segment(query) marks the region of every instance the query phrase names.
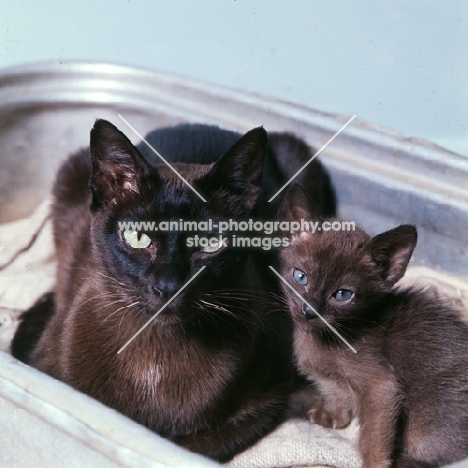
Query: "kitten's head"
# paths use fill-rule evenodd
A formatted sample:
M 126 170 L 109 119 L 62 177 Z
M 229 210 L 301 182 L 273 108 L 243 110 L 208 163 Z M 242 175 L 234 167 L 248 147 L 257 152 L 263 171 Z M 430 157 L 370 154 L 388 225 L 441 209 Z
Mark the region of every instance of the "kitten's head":
M 344 333 L 352 334 L 373 319 L 374 308 L 403 276 L 417 241 L 417 233 L 415 227 L 410 225 L 402 225 L 394 229 L 372 237 L 360 228 L 350 231 L 319 230 L 314 233 L 304 232 L 291 235 L 289 247 L 282 250 L 280 254 L 281 274 L 308 303 L 311 307 L 305 304 L 288 288 L 284 288 L 294 320 L 302 329 L 309 331 L 325 329 L 326 325 L 320 320 L 312 309 L 316 311 L 330 324 Z M 306 192 L 298 186 L 293 186 L 288 192 L 280 210 L 280 218 L 289 221 L 312 220 L 319 221 Z
M 122 132 L 105 120 L 97 120 L 92 130 L 90 147 L 92 164 L 92 172 L 90 184 L 92 196 L 91 211 L 91 240 L 95 257 L 103 275 L 110 277 L 109 284 L 120 288 L 120 292 L 127 295 L 129 300 L 139 301 L 148 313 L 154 313 L 176 293 L 203 266 L 207 267 L 194 282 L 196 287 L 189 286 L 167 309 L 166 316 L 174 310 L 193 309 L 191 299 L 195 289 L 200 292 L 227 288 L 242 276 L 248 253 L 230 248 L 229 239 L 203 247 L 187 246 L 187 238 L 197 235 L 212 238 L 219 238 L 218 233 L 141 230 L 119 230 L 119 222 L 159 221 L 201 221 L 248 217 L 254 213 L 260 193 L 263 162 L 267 147 L 267 134 L 263 128 L 254 129 L 239 139 L 217 163 L 209 165 L 185 164 L 173 164 L 176 171 L 208 201 L 203 202 L 195 192 L 166 165 L 151 166 Z

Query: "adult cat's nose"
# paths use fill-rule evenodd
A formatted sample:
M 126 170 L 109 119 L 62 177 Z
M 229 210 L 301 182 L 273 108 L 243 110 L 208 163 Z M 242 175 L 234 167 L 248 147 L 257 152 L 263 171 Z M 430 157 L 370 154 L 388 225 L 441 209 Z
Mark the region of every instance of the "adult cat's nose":
M 317 318 L 317 316 L 315 312 L 306 304 L 304 303 L 302 306 L 302 312 L 308 321 L 309 320 Z
M 170 272 L 166 272 L 158 278 L 155 282 L 153 287 L 155 291 L 164 301 L 168 301 L 181 287 L 182 283 L 179 277 L 174 273 Z

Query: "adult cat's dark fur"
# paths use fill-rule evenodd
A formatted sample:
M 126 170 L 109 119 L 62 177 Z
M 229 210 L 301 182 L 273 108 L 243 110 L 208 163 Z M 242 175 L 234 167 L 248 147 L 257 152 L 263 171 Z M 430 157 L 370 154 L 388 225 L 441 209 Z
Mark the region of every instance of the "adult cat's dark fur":
M 154 132 L 147 138 L 170 160 L 188 155 L 187 161 L 211 162 L 227 151 L 215 165 L 176 163 L 175 168 L 209 200 L 205 204 L 167 167 L 148 164 L 126 137 L 108 122 L 99 119 L 92 130 L 90 148 L 73 155 L 60 169 L 54 189 L 53 225 L 58 262 L 58 278 L 55 296 L 55 312 L 48 321 L 40 339 L 33 321 L 40 314 L 46 319 L 44 304 L 54 305 L 51 296 L 26 313 L 13 342 L 13 354 L 26 362 L 94 397 L 183 446 L 219 460 L 228 460 L 271 430 L 279 420 L 291 379 L 288 349 L 289 319 L 270 311 L 273 306 L 266 291 L 271 286 L 262 279 L 271 277 L 260 264 L 257 253 L 244 249 L 222 248 L 212 254 L 188 248 L 185 242 L 187 233 L 145 233 L 152 241 L 146 248 L 131 248 L 118 228 L 117 221 L 168 220 L 246 219 L 259 211 L 264 157 L 267 153 L 267 134 L 262 128 L 254 129 L 238 140 L 238 135 L 209 127 L 185 126 Z M 203 266 L 207 268 L 120 354 L 116 353 L 164 303 Z M 295 138 L 284 135 L 285 144 L 294 146 Z M 269 166 L 274 179 L 275 164 Z
M 417 241 L 416 229 L 412 226 L 403 225 L 373 238 L 358 227 L 355 232 L 333 232 L 301 233 L 292 236 L 290 245 L 280 253 L 281 273 L 308 302 L 357 349 L 356 355 L 317 317 L 311 308 L 302 302 L 285 287 L 289 308 L 295 323 L 294 350 L 299 371 L 319 385 L 323 398 L 317 400 L 309 415 L 313 421 L 326 426 L 345 427 L 353 414 L 359 418 L 361 428 L 359 444 L 365 468 L 402 467 L 436 467 L 468 457 L 468 327 L 453 308 L 433 291 L 415 288 L 395 289 L 394 284 L 403 276 Z M 305 192 L 297 186 L 287 192 L 280 218 L 288 220 L 317 218 Z
M 238 133 L 221 129 L 217 127 L 198 124 L 182 124 L 174 127 L 159 129 L 149 133 L 145 138 L 148 143 L 159 151 L 168 161 L 173 162 L 208 164 L 215 162 L 242 136 Z M 270 204 L 267 200 L 280 189 L 313 155 L 304 141 L 289 133 L 269 132 L 268 137 L 269 148 L 265 159 L 262 181 L 263 190 L 260 195 L 259 205 L 261 218 L 276 219 L 277 214 L 280 203 L 284 196 L 285 191 L 278 195 Z M 328 175 L 318 159 L 314 159 L 311 164 L 294 179 L 295 183 L 301 184 L 308 192 L 320 214 L 327 217 L 334 216 L 336 211 L 336 203 L 335 194 Z M 140 143 L 137 148 L 145 158 L 154 164 L 160 163 L 154 152 L 144 143 Z

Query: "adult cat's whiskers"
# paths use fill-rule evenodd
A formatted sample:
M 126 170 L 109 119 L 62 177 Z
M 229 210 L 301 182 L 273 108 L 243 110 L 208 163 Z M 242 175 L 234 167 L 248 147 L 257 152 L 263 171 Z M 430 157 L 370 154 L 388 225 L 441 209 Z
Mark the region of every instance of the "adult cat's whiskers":
M 204 301 L 206 305 L 205 307 L 202 303 L 195 302 L 195 304 L 200 311 L 204 313 L 205 316 L 217 330 L 220 337 L 224 340 L 224 331 L 219 327 L 219 319 L 227 318 L 228 317 L 233 318 L 239 322 L 244 324 L 248 332 L 251 328 L 247 326 L 246 320 L 243 320 L 244 318 L 224 307 Z M 233 330 L 239 341 L 242 341 L 242 338 L 237 328 L 233 326 Z M 220 311 L 224 314 L 214 316 L 212 312 L 208 309 L 213 307 L 216 311 Z M 199 316 L 197 316 L 197 320 L 199 324 L 201 330 L 203 326 Z M 216 317 L 218 320 L 215 320 Z
M 80 308 L 84 305 L 93 300 L 107 297 L 111 297 L 115 296 L 116 293 L 112 291 L 106 291 L 91 297 L 88 299 L 80 303 L 79 306 Z
M 219 305 L 218 305 L 202 300 L 199 301 L 201 302 L 216 309 L 227 313 L 231 313 L 232 314 L 229 310 Z
M 114 278 L 101 272 L 97 272 L 99 275 L 103 277 L 111 280 L 123 287 L 127 288 L 127 286 L 126 284 L 121 282 Z
M 140 301 L 137 301 L 133 303 L 127 306 L 128 307 L 120 308 L 119 310 L 125 309 L 125 311 L 122 315 L 121 313 L 121 318 L 119 322 L 118 331 L 118 335 L 120 338 L 120 331 L 122 323 L 127 313 L 131 311 L 131 307 L 132 307 L 140 303 Z M 137 314 L 141 313 L 145 309 L 141 308 L 139 309 L 137 309 Z
M 108 297 L 112 299 L 114 296 L 115 298 L 115 293 L 109 292 L 105 293 L 102 293 L 94 296 L 81 303 L 78 305 L 77 310 L 82 309 L 84 305 L 95 300 Z M 94 310 L 94 306 L 91 306 L 86 309 L 84 309 L 85 314 Z M 108 304 L 103 305 L 99 304 L 99 309 L 101 309 L 107 306 Z M 119 302 L 120 301 L 115 301 L 110 304 L 117 302 Z
M 216 300 L 221 303 L 219 298 L 227 298 L 242 301 L 249 301 L 253 304 L 259 304 L 259 301 L 266 301 L 269 305 L 269 311 L 275 311 L 287 313 L 289 309 L 289 304 L 286 298 L 282 295 L 280 295 L 271 291 L 265 292 L 261 291 L 239 290 L 214 290 L 210 295 L 215 296 Z M 254 309 L 252 313 L 258 315 Z
M 222 334 L 220 330 L 216 321 L 209 310 L 207 309 L 213 304 L 206 303 L 205 301 L 206 306 L 197 301 L 195 301 L 194 305 L 210 320 L 211 324 L 215 326 L 221 337 L 223 335 Z M 202 323 L 199 316 L 196 316 L 196 318 L 199 328 L 202 329 Z M 227 310 L 222 311 L 226 312 L 230 315 L 234 315 Z M 220 310 L 217 307 L 216 310 Z
M 290 306 L 290 305 L 286 296 L 277 294 L 273 292 L 270 292 L 268 298 L 270 306 L 270 311 L 273 311 L 287 314 L 289 310 Z
M 91 301 L 95 300 L 99 298 L 103 298 L 111 296 L 111 297 L 115 294 L 114 292 L 106 291 L 91 297 L 88 299 L 82 302 L 77 306 L 77 310 L 82 308 L 83 306 Z M 93 308 L 89 307 L 88 309 L 84 311 L 86 313 L 91 312 Z M 57 328 L 60 322 L 58 322 L 54 325 L 53 330 Z
M 124 287 L 127 291 L 128 289 L 128 285 L 124 284 L 126 283 L 121 282 L 114 278 L 92 268 L 78 267 L 69 267 L 69 269 L 77 270 L 81 270 L 85 271 L 89 273 L 97 274 L 116 283 L 120 286 Z M 84 278 L 82 279 L 86 279 L 88 278 Z
M 253 300 L 257 299 L 258 301 L 259 296 L 262 297 L 268 298 L 272 293 L 269 292 L 255 291 L 240 289 L 228 289 L 224 290 L 214 290 L 207 294 L 219 296 L 226 296 L 230 298 L 234 297 L 240 300 Z
M 197 308 L 203 312 L 206 312 L 206 316 L 209 318 L 213 317 L 212 316 L 211 312 L 208 311 L 209 308 L 213 308 L 217 311 L 223 312 L 224 313 L 232 317 L 236 317 L 237 318 L 235 314 L 233 312 L 226 308 L 220 305 L 214 304 L 200 299 L 199 301 L 195 301 L 195 306 L 196 304 Z
M 140 303 L 140 301 L 136 301 L 131 304 L 125 305 L 121 307 L 120 307 L 107 316 L 101 323 L 101 324 L 104 323 L 104 322 L 115 314 L 124 309 L 127 309 L 131 307 Z M 108 306 L 121 302 L 125 302 L 123 301 L 125 300 L 121 299 L 113 302 L 102 307 L 110 307 Z
M 209 298 L 209 302 L 205 301 L 206 306 L 213 308 L 217 311 L 223 312 L 233 318 L 242 323 L 247 327 L 250 325 L 260 326 L 264 329 L 267 328 L 263 316 L 257 312 L 256 308 L 250 307 L 249 302 L 252 304 L 259 300 L 258 294 L 248 290 L 219 290 L 203 294 L 204 297 Z M 245 312 L 249 312 L 249 314 L 235 312 L 230 309 L 237 309 L 241 308 Z

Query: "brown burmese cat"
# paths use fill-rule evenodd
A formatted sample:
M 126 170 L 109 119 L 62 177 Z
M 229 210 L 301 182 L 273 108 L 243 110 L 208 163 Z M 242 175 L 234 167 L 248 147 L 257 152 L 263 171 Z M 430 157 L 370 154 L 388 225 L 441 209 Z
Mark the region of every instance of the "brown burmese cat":
M 284 287 L 290 311 L 295 322 L 294 349 L 297 365 L 301 373 L 319 386 L 323 397 L 308 414 L 313 421 L 326 426 L 343 427 L 349 423 L 352 415 L 357 416 L 360 423 L 359 447 L 366 468 L 403 467 L 436 467 L 468 457 L 468 326 L 461 321 L 459 314 L 433 291 L 411 287 L 404 289 L 394 288 L 395 283 L 403 276 L 417 241 L 416 228 L 409 225 L 403 225 L 372 238 L 358 227 L 354 232 L 333 232 L 299 233 L 291 236 L 290 245 L 280 253 L 281 274 L 307 302 L 355 348 L 356 354 L 318 318 L 312 309 Z M 280 211 L 280 218 L 286 220 L 317 219 L 306 193 L 298 185 L 288 191 Z
M 258 251 L 231 248 L 222 244 L 208 248 L 188 247 L 186 240 L 196 232 L 144 232 L 120 231 L 118 221 L 245 219 L 255 215 L 261 191 L 263 166 L 268 146 L 267 134 L 263 128 L 254 129 L 242 137 L 229 135 L 232 144 L 215 164 L 175 163 L 175 168 L 207 199 L 205 204 L 166 166 L 149 164 L 121 131 L 106 121 L 98 119 L 91 132 L 90 148 L 73 155 L 61 167 L 54 188 L 53 224 L 58 263 L 56 294 L 50 294 L 25 314 L 12 345 L 13 354 L 37 368 L 114 408 L 160 434 L 191 450 L 221 461 L 228 460 L 266 434 L 279 422 L 291 382 L 290 319 L 272 312 L 267 292 L 270 287 L 264 280 L 271 277 L 257 258 Z M 178 127 L 166 154 L 181 151 L 181 140 L 186 152 L 214 157 L 209 143 L 222 131 L 203 128 L 208 134 L 199 148 L 187 136 L 193 127 Z M 205 270 L 140 334 L 118 355 L 119 350 L 202 266 Z M 168 136 L 163 129 L 158 137 Z

